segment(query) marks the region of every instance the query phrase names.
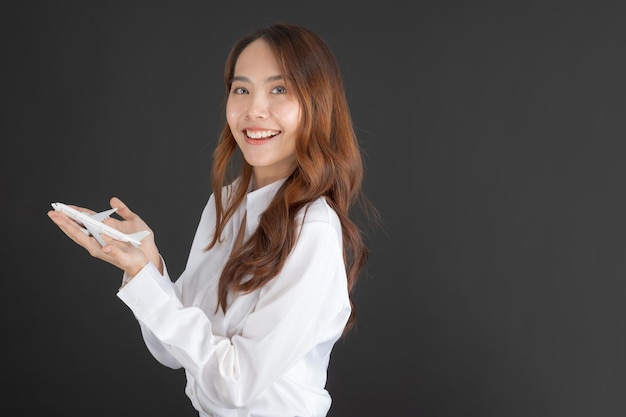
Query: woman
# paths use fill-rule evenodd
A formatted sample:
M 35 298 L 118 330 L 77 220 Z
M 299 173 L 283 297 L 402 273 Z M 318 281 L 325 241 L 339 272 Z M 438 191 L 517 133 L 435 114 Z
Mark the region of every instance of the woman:
M 332 400 L 325 387 L 332 345 L 355 323 L 354 309 L 350 294 L 367 260 L 367 250 L 358 229 L 348 215 L 355 202 L 367 202 L 361 191 L 363 167 L 338 65 L 326 43 L 312 31 L 295 25 L 276 24 L 247 35 L 232 46 L 225 65 L 226 121 L 214 154 L 212 173 L 213 191 L 203 211 L 183 274 L 173 283 L 151 233 L 139 247 L 108 238 L 104 246 L 81 231 L 79 225 L 61 213 L 52 210 L 49 215 L 62 231 L 93 255 L 125 271 L 118 297 L 128 305 L 140 324 L 145 343 L 156 359 L 165 366 L 185 369 L 187 380 L 186 392 L 200 416 L 326 416 Z M 129 234 L 150 228 L 118 198 L 111 198 L 111 205 L 124 220 L 107 219 L 105 223 Z

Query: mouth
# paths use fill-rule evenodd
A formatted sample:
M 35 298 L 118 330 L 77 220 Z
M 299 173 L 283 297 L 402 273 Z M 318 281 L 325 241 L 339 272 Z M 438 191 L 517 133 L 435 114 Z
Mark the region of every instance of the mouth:
M 270 139 L 276 136 L 282 132 L 278 130 L 271 130 L 245 129 L 243 132 L 248 139 L 259 140 L 263 140 Z

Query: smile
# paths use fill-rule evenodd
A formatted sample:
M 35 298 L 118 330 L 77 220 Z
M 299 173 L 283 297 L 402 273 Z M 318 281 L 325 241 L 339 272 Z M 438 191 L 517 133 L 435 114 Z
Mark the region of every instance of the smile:
M 244 133 L 248 138 L 255 139 L 268 139 L 273 137 L 277 135 L 282 132 L 275 130 L 252 130 L 246 129 Z

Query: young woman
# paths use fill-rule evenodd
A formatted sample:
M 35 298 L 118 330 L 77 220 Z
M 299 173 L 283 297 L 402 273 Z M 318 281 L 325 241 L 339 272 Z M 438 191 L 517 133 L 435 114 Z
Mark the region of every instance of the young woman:
M 61 230 L 95 257 L 110 263 L 125 271 L 118 297 L 127 304 L 139 323 L 147 347 L 159 362 L 171 368 L 185 368 L 187 380 L 186 392 L 200 416 L 290 416 L 326 416 L 332 400 L 325 388 L 330 354 L 335 343 L 353 325 L 355 318 L 351 292 L 367 260 L 367 251 L 360 232 L 348 214 L 356 202 L 369 204 L 362 192 L 363 167 L 338 65 L 329 47 L 317 34 L 300 26 L 276 24 L 251 33 L 234 44 L 227 58 L 225 72 L 227 121 L 214 154 L 212 173 L 213 190 L 203 211 L 184 272 L 172 282 L 152 235 L 143 239 L 141 247 L 107 238 L 104 246 L 80 230 L 80 226 L 63 214 L 52 210 L 48 214 Z M 118 198 L 112 198 L 110 204 L 124 220 L 107 219 L 105 223 L 127 234 L 151 229 Z

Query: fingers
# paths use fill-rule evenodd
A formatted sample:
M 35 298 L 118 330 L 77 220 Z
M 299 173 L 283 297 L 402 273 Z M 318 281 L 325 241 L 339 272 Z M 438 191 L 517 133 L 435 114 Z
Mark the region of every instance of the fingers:
M 92 237 L 85 233 L 82 227 L 77 223 L 64 214 L 53 210 L 48 212 L 49 218 L 73 241 L 87 250 L 92 256 L 96 256 L 96 253 L 100 251 L 100 244 Z
M 87 208 L 74 205 L 69 204 L 68 206 L 85 213 L 91 214 L 95 214 L 96 212 L 92 210 Z
M 69 218 L 69 217 L 62 213 L 52 210 L 48 212 L 49 218 L 67 234 L 71 237 L 75 234 L 79 233 L 84 234 L 81 230 L 81 227 L 73 220 Z
M 82 228 L 75 222 L 64 214 L 52 210 L 48 212 L 49 218 L 72 240 L 89 252 L 91 256 L 105 261 L 127 272 L 132 276 L 136 275 L 149 261 L 148 256 L 141 250 L 133 247 L 129 244 L 123 243 L 107 237 L 103 235 L 106 245 L 102 246 L 91 236 L 85 233 Z
M 112 197 L 110 200 L 110 206 L 113 208 L 117 208 L 117 212 L 116 213 L 126 220 L 130 220 L 136 215 L 128 208 L 124 202 L 117 197 Z

